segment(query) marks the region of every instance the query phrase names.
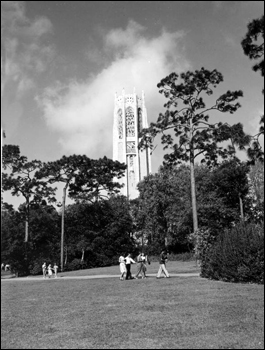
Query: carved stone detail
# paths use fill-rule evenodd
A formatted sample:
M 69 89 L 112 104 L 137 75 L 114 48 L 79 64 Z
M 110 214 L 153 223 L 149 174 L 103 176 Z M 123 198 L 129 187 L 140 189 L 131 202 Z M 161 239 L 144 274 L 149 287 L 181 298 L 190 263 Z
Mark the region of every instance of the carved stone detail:
M 126 137 L 135 137 L 135 124 L 133 108 L 132 107 L 128 107 L 127 109 L 126 107 Z

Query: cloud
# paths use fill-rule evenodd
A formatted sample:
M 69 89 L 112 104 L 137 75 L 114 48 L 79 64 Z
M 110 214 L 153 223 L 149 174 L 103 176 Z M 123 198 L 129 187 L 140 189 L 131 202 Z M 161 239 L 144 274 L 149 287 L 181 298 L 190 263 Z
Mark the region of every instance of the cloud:
M 120 95 L 124 87 L 126 93 L 133 93 L 134 87 L 138 96 L 144 90 L 145 94 L 147 111 L 149 122 L 157 119 L 159 112 L 163 111 L 164 97 L 158 93 L 157 83 L 173 71 L 178 72 L 187 70 L 190 66 L 183 54 L 181 46 L 184 33 L 180 32 L 171 33 L 164 30 L 156 37 L 146 37 L 145 28 L 134 21 L 130 21 L 126 29 L 117 28 L 105 33 L 104 44 L 100 51 L 110 60 L 98 74 L 82 82 L 72 81 L 65 85 L 58 83 L 54 86 L 47 89 L 43 96 L 38 96 L 38 100 L 43 109 L 45 119 L 49 127 L 60 134 L 60 142 L 64 152 L 81 154 L 85 153 L 93 159 L 105 155 L 112 157 L 112 129 L 115 91 Z M 96 53 L 90 52 L 90 57 L 95 57 L 99 52 L 98 48 Z
M 12 92 L 13 96 L 19 97 L 34 86 L 33 76 L 37 73 L 41 73 L 45 71 L 48 63 L 53 55 L 54 49 L 44 42 L 46 35 L 52 32 L 52 24 L 47 18 L 41 17 L 33 19 L 29 19 L 26 15 L 25 10 L 25 1 L 1 1 L 1 94 L 3 90 L 10 83 L 14 83 Z
M 259 133 L 260 124 L 261 116 L 264 115 L 264 110 L 262 109 L 257 109 L 255 114 L 253 114 L 248 122 L 249 126 L 249 131 L 252 133 L 250 134 L 255 134 Z

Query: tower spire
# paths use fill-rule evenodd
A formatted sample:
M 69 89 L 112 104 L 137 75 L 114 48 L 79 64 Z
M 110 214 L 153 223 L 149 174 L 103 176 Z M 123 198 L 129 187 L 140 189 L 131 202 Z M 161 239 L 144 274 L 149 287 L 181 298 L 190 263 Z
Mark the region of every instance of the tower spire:
M 122 193 L 130 199 L 137 198 L 139 194 L 137 187 L 138 182 L 140 181 L 149 174 L 150 166 L 150 153 L 149 149 L 143 151 L 139 150 L 139 135 L 143 127 L 148 127 L 146 110 L 144 100 L 144 93 L 142 90 L 142 99 L 137 98 L 136 90 L 134 86 L 133 90 L 133 94 L 125 94 L 124 87 L 122 90 L 122 96 L 117 96 L 115 99 L 114 115 L 113 134 L 113 160 L 117 160 L 127 165 L 125 177 L 121 179 L 116 180 L 123 184 Z

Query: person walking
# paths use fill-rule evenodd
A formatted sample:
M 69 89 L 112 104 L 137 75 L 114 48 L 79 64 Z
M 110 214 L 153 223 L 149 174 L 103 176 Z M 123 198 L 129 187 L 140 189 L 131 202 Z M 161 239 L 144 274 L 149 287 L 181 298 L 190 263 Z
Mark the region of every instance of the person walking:
M 50 263 L 48 266 L 48 276 L 49 278 L 52 277 L 53 273 L 52 272 L 52 268 Z
M 126 280 L 131 279 L 133 279 L 131 272 L 131 264 L 134 263 L 132 264 L 137 263 L 131 258 L 131 254 L 129 254 L 125 257 L 126 273 Z
M 170 277 L 168 272 L 166 268 L 166 264 L 167 260 L 168 260 L 166 251 L 164 250 L 163 250 L 160 255 L 160 265 L 156 278 L 160 278 L 162 272 L 164 273 L 166 278 L 169 278 Z
M 147 264 L 149 264 L 150 266 L 151 263 L 148 256 L 143 253 L 142 254 L 142 278 L 146 278 Z
M 46 262 L 44 262 L 42 266 L 43 276 L 43 278 L 46 278 Z
M 137 271 L 135 277 L 135 279 L 138 279 L 139 274 L 141 273 L 142 278 L 144 278 L 143 275 L 144 277 L 143 272 L 143 266 L 142 253 L 138 253 L 140 254 L 138 255 L 136 261 L 137 259 Z
M 55 262 L 53 268 L 55 276 L 53 277 L 57 278 L 58 277 L 57 274 L 58 268 L 59 268 Z
M 123 255 L 122 254 L 119 258 L 120 268 L 121 275 L 120 276 L 120 280 L 123 280 L 125 275 L 126 275 L 126 272 L 125 259 Z

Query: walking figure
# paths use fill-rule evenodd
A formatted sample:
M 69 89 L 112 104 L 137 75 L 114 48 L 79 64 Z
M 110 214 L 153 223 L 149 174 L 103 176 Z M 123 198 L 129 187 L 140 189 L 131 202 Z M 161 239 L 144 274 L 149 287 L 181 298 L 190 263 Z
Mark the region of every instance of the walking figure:
M 121 275 L 120 276 L 120 280 L 123 280 L 126 273 L 127 272 L 125 264 L 125 259 L 123 255 L 122 254 L 119 258 L 120 268 Z
M 160 278 L 162 272 L 164 273 L 166 278 L 169 278 L 170 277 L 168 272 L 166 268 L 166 263 L 168 259 L 167 258 L 167 254 L 165 250 L 164 249 L 161 253 L 160 258 L 160 265 L 156 278 Z
M 147 264 L 147 262 L 150 266 L 150 261 L 148 256 L 143 253 L 142 254 L 142 278 L 146 278 Z
M 46 262 L 44 262 L 42 266 L 43 276 L 43 278 L 46 278 Z
M 137 271 L 135 277 L 135 279 L 138 279 L 139 274 L 141 273 L 142 278 L 144 278 L 143 265 L 143 260 L 142 253 L 140 253 L 137 257 Z
M 53 268 L 55 276 L 53 277 L 57 278 L 58 277 L 57 274 L 58 267 L 56 263 L 55 262 Z
M 48 266 L 48 276 L 49 278 L 52 277 L 53 273 L 52 272 L 52 268 L 50 263 Z
M 129 254 L 125 257 L 126 271 L 127 271 L 126 274 L 126 280 L 130 279 L 134 279 L 133 278 L 131 274 L 131 263 L 134 263 L 132 264 L 137 263 L 131 258 L 131 254 Z

